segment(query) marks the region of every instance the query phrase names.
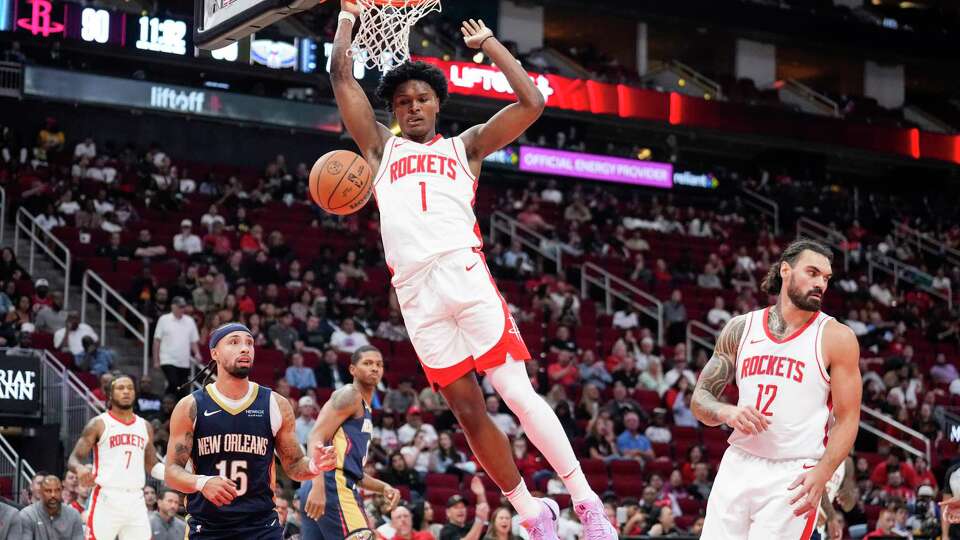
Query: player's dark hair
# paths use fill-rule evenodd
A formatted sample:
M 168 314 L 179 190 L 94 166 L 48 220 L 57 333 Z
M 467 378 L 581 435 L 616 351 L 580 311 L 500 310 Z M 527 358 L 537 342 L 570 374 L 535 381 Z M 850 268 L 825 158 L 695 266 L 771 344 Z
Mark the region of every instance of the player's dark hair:
M 833 253 L 829 248 L 819 242 L 809 239 L 803 238 L 790 243 L 782 253 L 778 261 L 770 265 L 767 274 L 761 282 L 761 290 L 771 294 L 779 294 L 782 287 L 782 278 L 780 274 L 781 263 L 785 262 L 793 267 L 800 256 L 804 251 L 808 250 L 824 256 L 832 263 L 833 261 Z
M 380 81 L 375 91 L 375 95 L 385 103 L 388 110 L 393 111 L 392 100 L 397 88 L 402 84 L 410 80 L 419 80 L 425 82 L 434 90 L 441 106 L 445 103 L 449 95 L 448 90 L 448 82 L 443 72 L 438 68 L 430 64 L 420 61 L 407 61 L 386 73 Z
M 383 356 L 381 351 L 376 347 L 372 345 L 364 345 L 355 350 L 351 355 L 351 365 L 355 365 L 359 362 L 365 352 L 375 352 Z

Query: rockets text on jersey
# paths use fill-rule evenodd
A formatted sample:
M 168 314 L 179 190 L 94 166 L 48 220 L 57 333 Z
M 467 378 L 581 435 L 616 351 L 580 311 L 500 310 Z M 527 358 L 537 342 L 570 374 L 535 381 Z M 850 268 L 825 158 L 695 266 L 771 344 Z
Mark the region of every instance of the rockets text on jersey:
M 440 255 L 464 248 L 481 248 L 482 242 L 479 227 L 473 208 L 477 181 L 468 168 L 465 146 L 459 137 L 447 139 L 438 136 L 424 144 L 393 136 L 386 143 L 381 164 L 374 181 L 374 193 L 379 208 L 382 237 L 387 265 L 393 275 L 393 282 L 396 286 L 426 267 Z
M 752 406 L 772 421 L 767 430 L 755 436 L 735 431 L 729 438 L 730 444 L 752 455 L 775 460 L 809 458 L 817 461 L 824 452 L 831 409 L 829 376 L 824 366 L 821 345 L 824 327 L 832 317 L 820 312 L 813 314 L 805 324 L 790 336 L 779 340 L 767 327 L 768 308 L 748 313 L 736 360 L 736 383 L 739 391 L 738 406 Z
M 108 411 L 98 416 L 104 424 L 104 430 L 94 448 L 94 475 L 96 484 L 104 488 L 133 489 L 142 489 L 145 483 L 144 454 L 149 439 L 145 420 L 135 414 L 132 421 L 126 422 L 118 418 Z

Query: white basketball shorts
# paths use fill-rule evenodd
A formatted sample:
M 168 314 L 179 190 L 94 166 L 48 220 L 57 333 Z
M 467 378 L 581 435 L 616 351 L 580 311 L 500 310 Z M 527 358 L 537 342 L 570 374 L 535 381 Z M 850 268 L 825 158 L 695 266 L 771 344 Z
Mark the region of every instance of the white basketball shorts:
M 87 513 L 86 526 L 86 540 L 99 540 L 103 539 L 136 540 L 148 539 L 152 537 L 152 533 L 142 489 L 125 490 L 95 486 L 91 498 Z
M 505 363 L 508 354 L 515 361 L 526 361 L 531 357 L 489 271 L 482 252 L 474 249 L 463 249 L 444 254 L 414 276 L 403 281 L 396 291 L 402 314 L 412 343 L 428 379 L 435 388 L 443 388 L 472 370 L 481 372 Z
M 816 518 L 816 510 L 804 516 L 795 516 L 790 501 L 798 492 L 787 489 L 800 474 L 816 465 L 816 460 L 807 459 L 771 460 L 754 456 L 732 446 L 725 451 L 708 500 L 702 538 L 713 540 L 809 540 Z

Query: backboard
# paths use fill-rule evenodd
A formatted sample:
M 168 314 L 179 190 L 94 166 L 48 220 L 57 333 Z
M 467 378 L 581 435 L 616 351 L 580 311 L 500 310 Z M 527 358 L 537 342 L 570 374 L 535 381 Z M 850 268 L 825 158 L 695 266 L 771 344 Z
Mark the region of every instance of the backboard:
M 195 18 L 194 43 L 201 49 L 214 50 L 227 46 L 287 16 L 311 9 L 326 0 L 195 0 Z

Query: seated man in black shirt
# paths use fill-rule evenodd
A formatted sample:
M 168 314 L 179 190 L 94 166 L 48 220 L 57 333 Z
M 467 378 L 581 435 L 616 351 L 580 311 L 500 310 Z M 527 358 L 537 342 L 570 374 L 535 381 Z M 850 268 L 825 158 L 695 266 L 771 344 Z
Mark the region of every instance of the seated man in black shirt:
M 475 508 L 475 520 L 467 524 L 467 510 L 465 498 L 461 495 L 457 494 L 450 497 L 447 502 L 446 507 L 447 522 L 441 530 L 439 540 L 479 540 L 485 528 L 488 524 L 490 509 L 487 503 L 483 483 L 476 475 L 471 482 L 471 490 L 477 498 L 477 504 Z
M 116 232 L 110 235 L 109 244 L 100 246 L 97 250 L 97 255 L 101 257 L 106 257 L 115 260 L 129 260 L 132 254 L 130 249 L 128 247 L 121 244 L 121 234 Z

